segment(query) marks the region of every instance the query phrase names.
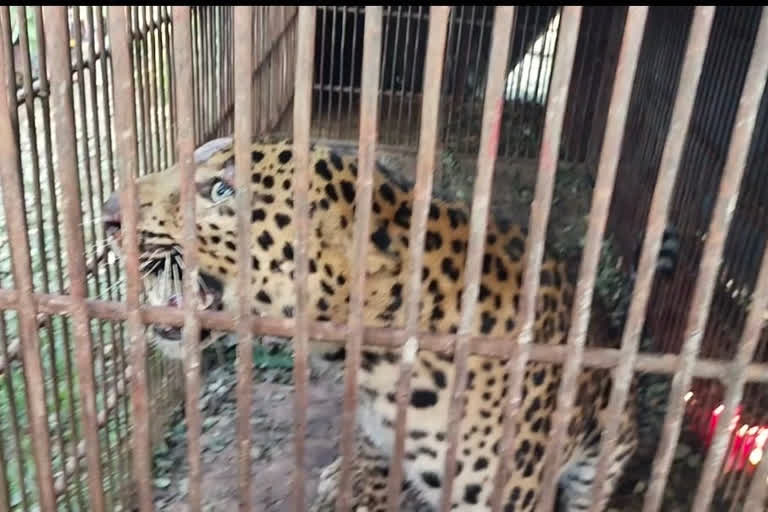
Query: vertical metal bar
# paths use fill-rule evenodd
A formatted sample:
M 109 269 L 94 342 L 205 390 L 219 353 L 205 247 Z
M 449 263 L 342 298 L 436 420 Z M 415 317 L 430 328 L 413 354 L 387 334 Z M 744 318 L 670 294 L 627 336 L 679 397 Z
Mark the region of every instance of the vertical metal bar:
M 442 497 L 440 511 L 445 512 L 451 511 L 453 481 L 455 474 L 457 445 L 468 377 L 469 342 L 472 332 L 481 277 L 481 271 L 491 193 L 492 178 L 498 151 L 498 145 L 504 101 L 504 75 L 507 63 L 515 11 L 514 7 L 497 7 L 495 11 L 488 76 L 486 87 L 479 152 L 470 219 L 470 232 L 464 274 L 464 288 L 461 298 L 461 311 L 454 356 L 456 368 L 451 400 L 447 430 L 448 447 L 444 461 Z
M 296 329 L 294 335 L 295 352 L 294 359 L 294 380 L 296 388 L 294 410 L 295 455 L 296 469 L 294 488 L 295 510 L 301 512 L 305 510 L 304 468 L 308 375 L 307 367 L 309 320 L 307 312 L 308 294 L 306 285 L 308 277 L 308 259 L 309 213 L 308 197 L 309 185 L 309 142 L 312 112 L 312 92 L 316 25 L 315 27 L 316 10 L 315 6 L 300 6 L 298 17 L 298 44 L 296 60 L 295 92 L 293 125 L 294 155 L 296 162 L 294 185 L 296 232 L 295 248 L 296 262 L 295 281 L 297 297 L 296 304 Z
M 415 337 L 420 325 L 419 303 L 422 286 L 422 272 L 427 220 L 433 183 L 433 175 L 437 144 L 440 97 L 448 23 L 451 8 L 431 6 L 426 56 L 424 88 L 416 179 L 409 236 L 410 244 L 411 271 L 406 300 L 406 333 L 401 360 L 396 399 L 397 413 L 395 423 L 395 440 L 392 460 L 396 462 L 390 465 L 388 480 L 388 512 L 395 512 L 399 509 L 405 445 L 407 406 L 409 399 L 412 368 L 419 342 Z
M 201 454 L 200 450 L 201 414 L 199 401 L 200 387 L 200 349 L 199 344 L 200 324 L 197 313 L 199 299 L 198 288 L 199 277 L 195 213 L 195 190 L 193 153 L 196 145 L 193 127 L 195 99 L 190 88 L 183 85 L 192 83 L 192 39 L 190 7 L 173 6 L 175 69 L 179 87 L 176 97 L 179 118 L 177 143 L 180 180 L 180 199 L 183 218 L 182 233 L 184 269 L 183 276 L 183 303 L 185 319 L 183 329 L 183 360 L 186 386 L 185 411 L 187 424 L 189 475 L 189 507 L 194 512 L 201 511 Z M 201 99 L 204 83 L 198 89 Z M 206 127 L 201 125 L 201 133 Z
M 765 321 L 764 313 L 768 305 L 768 247 L 764 252 L 760 270 L 749 312 L 736 356 L 728 369 L 727 378 L 722 380 L 727 389 L 723 401 L 724 409 L 720 416 L 704 465 L 692 510 L 706 510 L 710 508 L 716 480 L 731 439 L 729 427 L 736 415 L 738 405 L 742 398 L 744 385 L 746 381 L 746 367 L 753 359 Z M 762 29 L 766 29 L 768 24 L 763 24 Z
M 360 12 L 358 6 L 351 7 L 353 14 L 352 19 L 353 26 L 351 44 L 351 54 L 353 57 L 350 64 L 351 68 L 349 90 L 349 100 L 347 118 L 345 125 L 345 130 L 350 130 L 354 123 L 353 118 L 353 112 L 355 100 L 355 90 L 356 64 L 357 47 L 358 36 L 357 36 Z M 345 9 L 351 9 L 348 5 Z
M 250 222 L 251 196 L 250 171 L 251 165 L 250 148 L 252 133 L 252 89 L 250 81 L 252 75 L 251 66 L 253 55 L 253 39 L 252 6 L 235 6 L 235 15 L 234 37 L 235 45 L 235 102 L 238 106 L 234 113 L 235 117 L 234 147 L 235 153 L 235 187 L 237 191 L 238 255 L 238 276 L 250 276 L 250 243 Z M 238 365 L 237 396 L 237 435 L 239 451 L 239 484 L 240 494 L 239 509 L 244 512 L 252 509 L 250 486 L 251 474 L 250 433 L 251 429 L 250 420 L 252 388 L 252 334 L 250 328 L 250 279 L 242 278 L 238 280 L 239 309 L 237 313 Z
M 115 127 L 119 161 L 122 172 L 120 197 L 123 247 L 126 279 L 125 289 L 129 343 L 131 350 L 131 400 L 133 420 L 132 436 L 134 477 L 138 488 L 138 507 L 141 512 L 154 511 L 151 488 L 151 471 L 149 437 L 149 421 L 146 370 L 146 340 L 139 310 L 139 296 L 141 285 L 138 261 L 138 240 L 137 231 L 138 215 L 135 180 L 138 169 L 138 149 L 136 143 L 136 117 L 129 19 L 126 6 L 117 7 L 109 7 L 109 32 L 115 76 L 113 80 L 115 104 Z
M 407 82 L 407 72 L 409 68 L 408 58 L 404 56 L 403 61 L 403 73 L 400 88 L 398 107 L 397 119 L 394 132 L 396 144 L 400 144 L 405 135 L 401 131 L 400 127 L 402 122 L 403 109 L 405 100 L 405 93 Z M 411 23 L 414 17 L 411 11 L 415 8 L 418 9 L 421 7 L 407 6 L 405 29 L 405 37 L 404 46 L 411 55 L 414 62 L 418 57 L 418 39 L 415 47 L 410 44 L 411 28 Z M 402 10 L 399 12 L 402 14 Z
M 413 105 L 415 101 L 416 77 L 418 70 L 419 45 L 421 40 L 422 16 L 421 11 L 425 6 L 417 6 L 417 12 L 415 15 L 417 25 L 416 30 L 414 48 L 414 55 L 413 64 L 411 68 L 411 77 L 409 89 L 409 95 L 407 117 L 409 128 L 405 133 L 411 133 L 410 128 L 410 122 L 415 121 L 413 118 Z M 426 82 L 422 79 L 422 92 L 426 89 Z M 445 52 L 445 48 L 446 44 L 444 42 L 443 47 L 443 55 Z M 442 72 L 439 80 L 443 79 Z M 424 94 L 422 94 L 422 101 L 424 101 Z M 438 114 L 438 123 L 440 122 Z M 438 130 L 441 128 L 438 125 Z
M 765 450 L 761 461 L 754 473 L 752 479 L 744 505 L 744 512 L 761 512 L 765 510 L 765 501 L 768 478 L 768 456 L 765 455 Z
M 13 130 L 11 114 L 11 100 L 15 106 L 15 90 L 10 90 L 8 81 L 3 81 L 4 97 L 0 97 L 0 156 L 5 165 L 0 166 L 0 189 L 2 193 L 12 261 L 14 286 L 18 291 L 18 328 L 27 394 L 27 403 L 41 508 L 46 512 L 55 510 L 56 502 L 52 473 L 50 447 L 44 385 L 37 327 L 37 309 L 34 298 L 29 245 L 26 228 L 19 158 L 18 141 Z M 9 65 L 6 54 L 0 51 L 0 76 L 7 76 Z
M 6 473 L 6 459 L 4 443 L 5 444 L 4 436 L 0 436 L 0 510 L 8 511 L 12 510 L 10 506 L 11 501 L 8 483 L 8 479 Z
M 759 107 L 765 87 L 768 70 L 768 10 L 763 10 L 760 25 L 742 92 L 732 134 L 730 145 L 724 168 L 717 200 L 712 216 L 686 325 L 684 340 L 670 392 L 669 407 L 666 415 L 661 438 L 654 462 L 649 490 L 644 501 L 644 512 L 653 512 L 659 509 L 673 456 L 680 432 L 685 402 L 683 398 L 689 389 L 693 376 L 693 371 L 707 321 L 724 247 L 736 204 Z M 697 495 L 696 503 L 705 502 L 706 495 Z
M 611 395 L 606 413 L 607 417 L 601 443 L 595 482 L 604 481 L 608 466 L 608 456 L 615 448 L 619 419 L 629 392 L 634 365 L 637 358 L 639 342 L 664 230 L 666 226 L 669 207 L 696 96 L 690 92 L 697 90 L 702 70 L 714 14 L 714 7 L 697 7 L 694 17 L 679 82 L 687 86 L 679 87 L 661 162 L 658 179 L 654 192 L 633 295 L 621 343 L 619 363 L 613 374 Z M 598 511 L 607 497 L 600 486 L 594 485 L 592 491 L 593 501 L 592 512 Z
M 37 132 L 37 120 L 35 114 L 30 50 L 26 8 L 17 7 L 17 22 L 22 56 L 21 63 L 28 132 L 34 187 L 34 195 L 37 236 L 37 250 L 42 263 L 40 267 L 42 277 L 41 288 L 43 293 L 50 293 L 50 283 L 54 281 L 48 270 L 43 207 Z M 45 322 L 46 334 L 48 341 L 49 364 L 55 369 L 56 351 L 52 318 L 48 317 Z M 56 448 L 63 457 L 67 456 L 67 445 L 64 440 L 63 429 L 56 429 Z M 61 383 L 57 371 L 52 371 L 50 377 L 54 397 L 58 398 Z M 61 400 L 53 399 L 54 417 L 58 425 L 63 425 L 62 421 Z M 10 18 L 5 21 L 10 12 L 6 6 L 0 13 L 0 19 L 10 35 Z M 71 506 L 69 493 L 64 495 L 63 505 L 68 511 Z M 55 204 L 51 203 L 49 207 L 54 218 L 58 220 L 58 211 Z M 39 60 L 42 64 L 41 69 L 45 69 L 45 58 Z M 48 111 L 44 110 L 45 120 L 48 121 Z M 54 246 L 55 254 L 59 257 L 60 253 Z M 74 478 L 79 482 L 79 471 Z M 39 17 L 36 22 L 42 22 Z M 12 95 L 15 99 L 15 90 Z M 53 230 L 58 234 L 58 229 Z M 58 241 L 58 236 L 53 239 Z M 57 277 L 61 278 L 60 272 Z
M 8 412 L 11 419 L 10 429 L 13 440 L 13 450 L 17 453 L 22 453 L 21 440 L 22 435 L 19 420 L 21 417 L 16 401 L 17 396 L 9 365 L 6 365 L 4 384 L 6 398 L 8 405 Z M 7 324 L 5 318 L 5 311 L 0 311 L 0 355 L 6 362 L 10 361 L 12 347 L 9 346 L 7 331 Z M 18 490 L 20 495 L 21 509 L 24 512 L 29 512 L 30 508 L 30 498 L 24 478 L 18 478 Z M 27 463 L 23 457 L 17 457 L 16 463 L 14 464 L 17 475 L 24 475 Z M 65 507 L 70 507 L 70 503 L 67 498 L 64 503 Z M 18 341 L 15 349 L 18 351 Z
M 48 199 L 52 223 L 55 227 L 52 231 L 57 283 L 58 291 L 65 294 L 64 267 L 62 258 L 61 235 L 58 228 L 60 221 L 58 203 L 60 199 L 56 196 L 56 182 L 53 163 L 53 149 L 51 121 L 50 97 L 41 97 L 43 120 L 43 132 L 45 140 L 45 155 Z M 49 360 L 53 362 L 56 358 L 56 352 L 62 353 L 64 359 L 66 392 L 71 396 L 75 396 L 73 371 L 70 327 L 66 318 L 59 318 L 64 343 L 62 347 L 57 347 L 54 338 L 49 339 Z M 46 39 L 43 23 L 42 6 L 35 6 L 35 12 L 37 41 L 42 41 Z M 75 497 L 79 507 L 84 507 L 79 466 L 76 466 L 73 474 L 75 486 Z M 70 403 L 68 409 L 68 419 L 74 435 L 73 440 L 77 439 L 78 424 L 76 418 L 75 403 Z M 45 44 L 38 44 L 39 69 L 48 69 L 48 58 Z M 51 91 L 47 73 L 40 73 L 40 91 Z M 76 441 L 70 444 L 72 456 L 76 454 Z M 58 378 L 54 378 L 54 387 L 58 393 Z
M 381 59 L 382 25 L 382 6 L 366 8 L 363 48 L 363 67 L 366 71 L 362 76 L 358 169 L 356 188 L 357 207 L 353 243 L 353 260 L 358 263 L 353 265 L 350 283 L 349 337 L 346 354 L 341 444 L 342 460 L 337 509 L 346 511 L 352 495 L 350 473 L 355 454 L 358 371 L 361 363 L 361 348 L 363 333 L 363 303 L 365 299 L 365 285 L 368 237 L 372 205 L 373 173 L 375 161 L 375 146 L 378 134 L 378 87 Z
M 86 442 L 86 452 L 90 501 L 90 508 L 97 512 L 105 510 L 97 419 L 95 381 L 92 361 L 93 345 L 88 314 L 85 302 L 87 295 L 86 271 L 84 258 L 85 250 L 82 229 L 81 200 L 78 173 L 75 133 L 74 103 L 69 41 L 68 14 L 66 6 L 46 7 L 43 12 L 51 30 L 46 42 L 51 60 L 51 80 L 56 86 L 52 92 L 55 104 L 54 113 L 55 130 L 61 135 L 57 139 L 57 152 L 59 176 L 62 189 L 63 210 L 67 247 L 67 256 L 70 279 L 71 308 L 69 312 L 74 323 L 77 362 L 84 437 Z M 82 81 L 82 66 L 78 72 Z
M 569 347 L 569 356 L 564 362 L 550 438 L 543 459 L 549 463 L 545 468 L 540 505 L 544 511 L 551 509 L 555 500 L 557 470 L 560 466 L 563 446 L 567 427 L 578 388 L 578 380 L 582 362 L 599 259 L 621 151 L 626 121 L 648 9 L 642 6 L 629 8 L 613 90 L 604 139 L 604 144 L 591 206 L 585 245 L 582 256 L 567 342 Z
M 556 52 L 542 140 L 534 199 L 531 205 L 530 224 L 530 234 L 527 239 L 524 260 L 523 291 L 520 308 L 522 323 L 517 346 L 511 353 L 507 363 L 506 372 L 509 376 L 507 398 L 504 413 L 500 461 L 494 488 L 494 510 L 501 510 L 501 491 L 507 475 L 507 463 L 512 460 L 512 439 L 515 433 L 513 429 L 521 403 L 522 382 L 530 353 L 535 319 L 540 273 L 559 151 L 559 146 L 571 75 L 582 10 L 580 6 L 563 7 L 559 38 L 560 42 Z

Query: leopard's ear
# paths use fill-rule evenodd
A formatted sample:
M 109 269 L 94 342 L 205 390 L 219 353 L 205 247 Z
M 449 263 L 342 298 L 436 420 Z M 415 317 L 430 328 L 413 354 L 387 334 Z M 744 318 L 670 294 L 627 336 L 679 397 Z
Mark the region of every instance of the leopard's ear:
M 208 141 L 194 151 L 194 163 L 199 164 L 208 160 L 215 154 L 221 151 L 226 150 L 232 147 L 233 141 L 233 137 L 223 137 Z

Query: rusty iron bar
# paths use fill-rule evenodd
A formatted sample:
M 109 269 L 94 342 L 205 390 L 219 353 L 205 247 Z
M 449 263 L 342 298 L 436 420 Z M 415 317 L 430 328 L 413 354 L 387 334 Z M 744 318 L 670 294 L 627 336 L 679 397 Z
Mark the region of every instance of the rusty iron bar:
M 189 494 L 188 505 L 193 512 L 201 511 L 201 491 L 202 483 L 200 437 L 202 429 L 200 403 L 200 350 L 199 343 L 200 327 L 197 312 L 199 300 L 198 288 L 199 269 L 195 215 L 196 200 L 194 153 L 196 145 L 194 129 L 195 103 L 191 88 L 185 85 L 193 82 L 192 67 L 192 36 L 190 7 L 174 6 L 172 12 L 174 31 L 173 36 L 175 73 L 178 80 L 177 85 L 181 84 L 176 95 L 178 117 L 177 138 L 178 163 L 180 184 L 180 199 L 182 211 L 182 249 L 184 265 L 182 298 L 184 313 L 184 322 L 182 334 L 182 344 L 185 379 L 185 413 L 187 428 L 187 454 L 189 466 Z
M 401 340 L 408 345 L 403 345 L 396 392 L 396 403 L 395 436 L 392 461 L 404 461 L 407 411 L 413 365 L 418 344 L 418 334 L 420 319 L 419 304 L 422 285 L 422 271 L 428 213 L 433 183 L 433 177 L 437 146 L 440 97 L 448 22 L 451 8 L 431 6 L 424 72 L 425 84 L 417 160 L 416 180 L 414 188 L 410 232 L 410 277 L 406 300 L 406 320 L 405 333 Z M 397 512 L 402 485 L 403 464 L 396 463 L 390 465 L 388 480 L 388 512 Z
M 5 163 L 0 168 L 0 189 L 2 193 L 6 225 L 10 242 L 11 259 L 14 285 L 18 291 L 19 303 L 18 315 L 19 333 L 21 341 L 28 412 L 40 502 L 43 511 L 55 511 L 56 503 L 50 452 L 50 436 L 48 427 L 42 364 L 39 350 L 40 344 L 37 328 L 37 313 L 35 305 L 31 268 L 30 248 L 26 228 L 26 218 L 23 199 L 18 141 L 14 133 L 11 108 L 15 112 L 15 105 L 11 105 L 10 81 L 4 81 L 5 98 L 0 99 L 0 155 Z M 11 65 L 5 52 L 0 52 L 0 76 L 8 76 L 8 70 Z
M 489 357 L 504 358 L 509 356 L 509 344 L 514 350 L 520 330 L 516 330 L 508 337 L 474 336 L 470 339 L 471 353 Z M 174 307 L 141 305 L 138 309 L 139 322 L 146 324 L 160 324 L 177 327 L 183 326 L 184 321 L 183 312 Z M 635 369 L 640 372 L 670 374 L 674 373 L 679 356 L 674 354 L 638 354 Z M 250 327 L 254 335 L 266 335 L 288 337 L 295 336 L 296 324 L 294 320 L 262 317 L 253 319 Z M 86 304 L 90 317 L 115 321 L 128 321 L 131 313 L 125 303 L 113 301 L 87 300 Z M 584 367 L 613 368 L 621 361 L 622 351 L 610 348 L 587 348 L 584 352 Z M 405 334 L 403 329 L 365 327 L 364 340 L 377 346 L 388 347 L 398 347 Z M 455 335 L 442 335 L 424 331 L 417 334 L 421 348 L 447 355 L 452 355 Z M 68 296 L 41 294 L 34 294 L 33 302 L 40 312 L 47 314 L 66 314 L 70 307 Z M 309 326 L 312 339 L 320 341 L 337 341 L 347 336 L 347 326 L 326 322 L 311 322 Z M 535 344 L 530 349 L 530 360 L 550 363 L 562 363 L 569 355 L 566 347 Z M 707 379 L 725 378 L 728 362 L 716 359 L 698 359 L 694 368 L 694 377 Z M 232 315 L 224 312 L 200 311 L 199 316 L 202 327 L 226 331 L 235 331 L 236 326 Z M 768 382 L 768 363 L 751 363 L 746 370 L 746 382 Z M 0 289 L 0 309 L 16 310 L 20 308 L 18 291 Z
M 534 199 L 531 205 L 530 224 L 524 259 L 523 292 L 520 309 L 521 325 L 517 334 L 517 345 L 510 348 L 506 365 L 508 398 L 504 410 L 500 463 L 496 473 L 494 505 L 495 510 L 501 510 L 503 498 L 500 494 L 508 473 L 507 463 L 512 460 L 512 440 L 515 434 L 513 429 L 521 404 L 522 385 L 526 366 L 531 354 L 540 273 L 558 158 L 558 152 L 562 130 L 582 11 L 580 6 L 563 7 L 558 44 L 554 63 L 541 146 L 537 180 Z
M 724 409 L 715 431 L 715 435 L 706 458 L 693 506 L 693 510 L 703 510 L 710 507 L 714 490 L 714 483 L 730 440 L 730 431 L 727 429 L 737 412 L 737 408 L 743 395 L 744 379 L 743 370 L 750 362 L 755 354 L 764 322 L 763 313 L 768 305 L 768 251 L 765 251 L 750 310 L 739 347 L 730 369 L 728 379 L 722 380 L 727 389 L 723 401 Z M 768 71 L 768 60 L 763 57 L 768 51 L 768 9 L 763 9 L 754 47 L 752 60 L 744 82 L 744 92 L 749 91 L 749 96 L 742 95 L 733 133 L 733 141 L 726 165 L 746 168 L 746 161 L 759 106 L 765 87 L 765 76 Z M 738 189 L 733 199 L 735 207 Z
M 606 127 L 601 158 L 599 163 L 590 212 L 585 244 L 581 260 L 567 341 L 570 357 L 564 362 L 550 434 L 550 440 L 545 449 L 544 459 L 550 466 L 545 467 L 542 485 L 543 492 L 539 505 L 544 510 L 550 510 L 554 505 L 557 483 L 558 470 L 561 466 L 566 430 L 579 387 L 578 383 L 583 352 L 589 325 L 592 301 L 605 228 L 613 193 L 624 136 L 624 132 L 647 15 L 647 6 L 629 7 L 626 21 Z M 597 481 L 596 486 L 601 487 L 603 482 Z
M 723 379 L 723 385 L 727 387 L 722 403 L 724 408 L 719 418 L 712 441 L 703 466 L 703 470 L 693 506 L 693 510 L 706 510 L 710 508 L 717 477 L 731 440 L 731 433 L 729 427 L 737 414 L 737 408 L 743 396 L 743 389 L 745 381 L 745 369 L 755 354 L 765 322 L 764 313 L 768 305 L 768 247 L 764 252 L 759 275 L 753 296 L 754 300 L 750 306 L 750 310 L 736 356 L 732 362 L 728 371 L 729 378 Z M 768 25 L 763 20 L 761 30 L 768 30 Z
M 765 501 L 768 478 L 768 456 L 764 454 L 760 463 L 753 475 L 744 505 L 744 512 L 761 512 L 765 510 Z
M 753 300 L 736 355 L 728 372 L 728 377 L 722 382 L 726 389 L 723 401 L 724 409 L 720 416 L 706 459 L 693 506 L 693 510 L 703 510 L 710 507 L 715 486 L 715 481 L 730 441 L 731 433 L 728 428 L 737 413 L 737 408 L 742 398 L 745 379 L 744 370 L 754 357 L 764 324 L 764 312 L 768 306 L 768 249 L 763 255 L 760 271 L 753 295 Z M 763 9 L 753 52 L 755 56 L 768 52 L 768 9 Z M 758 90 L 765 87 L 765 73 L 768 69 L 768 64 L 764 64 L 762 68 L 755 70 L 751 67 L 745 80 L 744 90 Z M 753 113 L 756 117 L 759 103 L 753 103 Z M 763 91 L 753 101 L 759 102 Z M 762 82 L 754 83 L 750 80 L 761 80 L 762 75 Z
M 250 215 L 252 196 L 250 181 L 251 164 L 250 149 L 252 133 L 252 92 L 250 66 L 253 53 L 253 39 L 252 6 L 236 6 L 234 25 L 234 104 L 239 105 L 235 112 L 234 150 L 235 154 L 235 178 L 238 245 L 238 276 L 250 276 L 250 250 L 251 246 L 250 225 Z M 238 308 L 236 316 L 238 373 L 237 386 L 237 425 L 239 481 L 239 509 L 244 512 L 253 509 L 250 489 L 251 475 L 251 458 L 250 417 L 252 394 L 252 364 L 253 338 L 249 328 L 251 319 L 250 302 L 250 279 L 242 278 L 238 280 Z
M 461 312 L 454 350 L 455 373 L 450 405 L 448 411 L 448 421 L 446 438 L 448 446 L 444 462 L 442 495 L 440 508 L 441 512 L 448 512 L 452 505 L 452 493 L 460 426 L 464 412 L 464 403 L 469 371 L 468 364 L 470 340 L 474 326 L 475 313 L 480 286 L 483 255 L 489 211 L 493 174 L 497 157 L 502 115 L 504 104 L 504 80 L 515 13 L 514 7 L 496 7 L 492 35 L 492 41 L 485 96 L 480 143 L 470 218 L 470 232 L 464 273 L 464 284 L 460 308 Z
M 316 8 L 312 6 L 300 6 L 298 17 L 298 33 L 303 36 L 298 38 L 296 64 L 294 109 L 293 116 L 295 173 L 294 184 L 294 205 L 296 228 L 295 252 L 296 326 L 294 338 L 294 374 L 295 396 L 294 423 L 296 472 L 294 482 L 294 495 L 295 511 L 302 512 L 305 508 L 304 469 L 306 423 L 306 412 L 308 404 L 308 360 L 309 317 L 307 313 L 308 294 L 307 285 L 309 266 L 307 249 L 309 237 L 309 207 L 308 203 L 309 183 L 309 140 L 311 124 L 312 100 L 312 82 L 313 78 Z
M 109 11 L 109 35 L 112 45 L 114 77 L 114 111 L 115 137 L 118 150 L 116 154 L 121 170 L 121 189 L 119 200 L 121 215 L 122 247 L 126 281 L 125 288 L 125 318 L 127 326 L 131 365 L 131 389 L 133 464 L 135 483 L 138 488 L 138 507 L 141 512 L 150 512 L 154 510 L 151 486 L 151 471 L 146 356 L 147 345 L 139 309 L 141 284 L 139 271 L 137 226 L 138 218 L 136 177 L 138 172 L 138 149 L 136 135 L 136 116 L 130 30 L 127 7 L 110 6 Z
M 690 92 L 697 90 L 702 70 L 714 14 L 714 7 L 697 7 L 690 31 L 688 44 L 678 83 L 687 85 L 679 88 L 661 161 L 659 175 L 652 200 L 647 229 L 638 267 L 638 272 L 620 347 L 621 357 L 613 375 L 613 383 L 607 411 L 607 418 L 599 452 L 595 483 L 604 480 L 608 469 L 607 454 L 612 453 L 617 441 L 617 426 L 629 393 L 633 369 L 641 357 L 638 353 L 639 343 L 664 230 L 666 225 L 670 202 L 672 196 L 696 95 Z M 592 512 L 598 511 L 607 498 L 600 485 L 593 485 L 592 494 L 593 501 Z
M 102 469 L 97 420 L 95 378 L 92 357 L 94 347 L 88 314 L 85 302 L 88 292 L 84 255 L 85 249 L 83 233 L 80 227 L 82 223 L 81 200 L 75 134 L 74 102 L 69 44 L 68 10 L 66 6 L 45 6 L 44 16 L 51 31 L 45 42 L 52 62 L 50 69 L 52 83 L 56 84 L 52 95 L 54 103 L 54 127 L 59 136 L 56 144 L 58 163 L 57 167 L 59 180 L 62 186 L 63 216 L 70 281 L 71 308 L 69 314 L 74 324 L 75 344 L 84 437 L 86 442 L 88 483 L 90 499 L 90 509 L 97 512 L 105 510 L 105 498 L 103 490 Z
M 45 240 L 45 223 L 42 200 L 43 195 L 42 190 L 38 144 L 38 124 L 36 119 L 33 94 L 28 94 L 23 96 L 27 117 L 27 130 L 32 168 L 34 213 L 37 233 L 35 250 L 44 261 L 48 258 Z M 32 91 L 32 71 L 26 8 L 18 7 L 16 11 L 16 18 L 19 29 L 19 38 L 21 53 L 21 69 L 23 80 L 23 91 Z M 53 402 L 53 414 L 57 423 L 63 425 L 62 405 L 57 395 L 62 383 L 57 371 L 50 374 Z M 50 367 L 56 367 L 55 362 L 57 349 L 52 320 L 46 317 L 38 326 L 45 329 L 48 340 L 48 356 Z M 51 156 L 52 152 L 49 101 L 48 96 L 41 98 L 43 131 L 47 139 L 46 143 L 47 157 Z M 65 326 L 64 331 L 65 369 L 67 390 L 74 396 L 72 371 L 68 330 Z M 5 7 L 0 12 L 0 22 L 3 26 L 4 37 L 2 43 L 7 55 L 12 55 L 10 36 L 10 17 L 9 8 Z M 62 264 L 58 230 L 54 229 L 53 243 L 54 247 L 52 251 L 55 258 L 60 293 L 62 280 Z M 41 288 L 44 293 L 50 292 L 50 283 L 54 282 L 48 270 L 48 265 L 44 264 L 40 266 L 41 272 Z M 81 475 L 77 472 L 74 476 L 74 493 L 79 506 L 84 506 Z M 57 429 L 55 436 L 55 449 L 64 454 L 67 448 L 62 429 Z M 45 44 L 38 47 L 40 69 L 46 69 Z M 58 209 L 55 200 L 50 203 L 50 212 L 54 223 L 58 222 Z M 74 409 L 70 403 L 67 419 L 74 429 L 76 425 Z M 46 178 L 50 187 L 54 181 L 52 165 L 48 161 Z M 62 505 L 67 508 L 71 506 L 71 495 L 66 495 L 62 501 Z M 39 31 L 42 20 L 42 8 L 35 22 Z M 17 137 L 21 140 L 20 126 L 17 124 L 13 127 Z M 10 108 L 15 110 L 12 100 Z
M 768 69 L 768 11 L 764 11 L 739 103 L 717 199 L 710 223 L 687 321 L 681 354 L 670 392 L 669 407 L 665 419 L 662 435 L 655 458 L 650 485 L 644 504 L 644 512 L 654 512 L 659 509 L 680 431 L 684 410 L 684 396 L 687 392 L 693 379 L 692 370 L 698 356 L 710 310 L 712 299 L 728 233 L 739 194 L 760 103 L 765 88 Z M 707 498 L 705 493 L 697 493 L 696 503 L 706 504 Z
M 368 6 L 365 11 L 363 58 L 362 92 L 361 96 L 358 162 L 358 174 L 356 182 L 356 215 L 353 242 L 354 263 L 350 278 L 350 303 L 346 352 L 341 441 L 342 459 L 337 506 L 338 510 L 347 510 L 352 497 L 351 473 L 355 456 L 356 440 L 357 385 L 359 368 L 361 364 L 361 348 L 363 336 L 366 266 L 373 193 L 373 181 L 375 162 L 375 148 L 378 136 L 378 86 L 381 63 L 382 29 L 382 6 Z

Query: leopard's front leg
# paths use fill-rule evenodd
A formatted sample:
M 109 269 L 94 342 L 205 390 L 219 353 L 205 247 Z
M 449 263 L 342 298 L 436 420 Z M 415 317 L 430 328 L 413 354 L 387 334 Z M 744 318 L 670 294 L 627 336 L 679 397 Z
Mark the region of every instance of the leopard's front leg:
M 378 451 L 374 445 L 366 438 L 359 434 L 357 445 L 357 455 L 351 468 L 352 488 L 351 502 L 347 512 L 387 512 L 387 491 L 389 468 L 389 459 Z M 335 512 L 340 487 L 341 465 L 340 455 L 322 471 L 318 485 L 318 491 L 317 496 L 309 511 L 313 512 Z

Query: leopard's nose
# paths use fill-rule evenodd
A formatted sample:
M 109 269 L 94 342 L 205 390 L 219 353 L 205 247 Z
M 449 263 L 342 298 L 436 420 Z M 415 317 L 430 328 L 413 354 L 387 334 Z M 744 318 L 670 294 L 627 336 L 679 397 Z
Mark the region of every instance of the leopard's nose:
M 102 207 L 102 221 L 108 235 L 120 230 L 121 224 L 121 217 L 120 212 L 119 199 L 117 195 L 113 194 L 104 204 Z

